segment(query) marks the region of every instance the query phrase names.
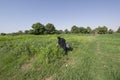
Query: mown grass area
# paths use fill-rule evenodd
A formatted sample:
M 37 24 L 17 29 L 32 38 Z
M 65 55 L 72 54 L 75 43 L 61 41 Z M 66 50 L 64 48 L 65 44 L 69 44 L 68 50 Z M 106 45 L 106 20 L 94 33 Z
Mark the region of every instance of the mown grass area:
M 71 34 L 63 34 L 59 35 L 41 35 L 37 36 L 33 35 L 11 36 L 0 36 L 0 80 L 120 80 L 120 38 L 120 34 L 98 35 L 95 36 L 91 35 Z M 73 51 L 68 52 L 68 55 L 66 56 L 63 55 L 63 50 L 58 47 L 57 44 L 57 36 L 61 36 L 65 38 L 69 44 L 73 47 Z

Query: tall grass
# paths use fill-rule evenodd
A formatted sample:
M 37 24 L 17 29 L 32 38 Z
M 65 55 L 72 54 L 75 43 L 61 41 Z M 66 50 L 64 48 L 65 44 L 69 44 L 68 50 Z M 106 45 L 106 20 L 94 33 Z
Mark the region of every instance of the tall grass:
M 59 48 L 56 46 L 57 42 L 57 40 L 56 36 L 49 36 L 51 35 L 45 36 L 32 36 L 28 35 L 26 36 L 4 36 L 0 38 L 0 79 L 3 80 L 13 80 L 11 79 L 20 80 L 29 80 L 38 79 L 43 79 L 50 75 L 54 74 L 54 72 L 55 72 L 63 65 L 66 60 L 67 59 L 63 57 L 63 50 Z
M 70 63 L 65 63 L 69 66 L 64 65 L 63 67 L 62 65 L 60 72 L 52 79 L 57 80 L 120 80 L 120 53 L 119 55 L 120 49 L 120 42 L 119 44 L 120 39 L 118 35 L 114 34 L 112 35 L 106 35 L 88 36 L 76 36 L 76 44 L 78 44 L 77 47 L 74 52 L 70 55 L 71 59 Z M 80 42 L 77 42 L 78 41 Z
M 44 35 L 36 36 L 32 35 L 12 36 L 0 36 L 0 80 L 120 80 L 120 53 L 119 55 L 120 49 L 120 45 L 119 40 L 120 42 L 119 34 L 105 35 L 98 35 L 94 36 L 90 35 L 72 34 L 64 35 L 66 34 L 62 34 L 58 35 Z M 68 52 L 68 55 L 66 56 L 63 55 L 63 50 L 57 46 L 57 36 L 60 36 L 65 38 L 69 44 L 73 47 L 73 51 Z

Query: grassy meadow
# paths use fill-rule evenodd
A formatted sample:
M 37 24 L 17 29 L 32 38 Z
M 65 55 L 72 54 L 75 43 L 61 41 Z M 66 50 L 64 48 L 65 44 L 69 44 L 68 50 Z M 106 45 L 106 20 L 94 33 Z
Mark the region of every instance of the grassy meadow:
M 69 34 L 62 34 L 58 35 L 29 35 L 9 36 L 0 36 L 0 80 L 120 80 L 120 34 L 113 34 L 95 35 Z M 67 55 L 63 55 L 63 50 L 58 46 L 57 45 L 57 36 L 60 36 L 66 39 L 69 44 L 73 47 L 73 51 L 69 51 Z

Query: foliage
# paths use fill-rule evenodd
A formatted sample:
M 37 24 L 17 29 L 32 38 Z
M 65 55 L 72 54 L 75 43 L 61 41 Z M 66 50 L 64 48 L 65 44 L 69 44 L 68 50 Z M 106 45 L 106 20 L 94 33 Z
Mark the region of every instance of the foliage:
M 113 34 L 114 31 L 111 29 L 109 29 L 108 32 L 109 34 Z
M 71 33 L 79 33 L 79 29 L 75 24 L 71 29 Z
M 49 23 L 45 26 L 45 30 L 46 32 L 44 33 L 49 34 L 54 34 L 55 32 L 55 28 L 53 24 Z
M 87 29 L 87 33 L 89 33 L 89 35 L 92 31 L 92 30 L 89 26 L 85 29 Z
M 70 33 L 68 29 L 66 29 L 64 30 L 65 34 L 69 34 Z
M 97 34 L 108 34 L 106 33 L 112 34 L 113 32 L 114 31 L 110 29 L 108 30 L 109 29 L 105 26 L 99 26 L 96 28 L 92 30 L 88 25 L 85 29 L 85 27 L 79 27 L 75 25 L 72 26 L 70 31 L 67 29 L 63 30 L 65 31 L 61 30 L 57 30 L 55 26 L 53 26 L 55 25 L 51 23 L 47 23 L 44 27 L 44 25 L 38 22 L 39 23 L 36 23 L 32 24 L 32 29 L 28 30 L 25 30 L 24 32 L 20 30 L 20 31 L 12 33 L 1 33 L 1 35 L 19 35 L 23 34 L 21 35 L 26 34 L 33 34 L 37 35 L 50 34 L 61 34 L 65 33 L 66 34 L 73 33 L 80 34 L 78 33 L 83 34 L 91 34 L 91 33 L 95 34 L 99 33 Z M 116 32 L 119 33 L 120 33 L 120 26 Z
M 23 32 L 24 31 L 20 30 L 16 33 L 21 34 L 23 34 Z
M 25 30 L 24 34 L 25 32 L 25 34 L 29 34 L 29 30 Z
M 83 27 L 79 27 L 80 34 L 81 33 L 87 33 L 87 29 Z
M 39 23 L 36 23 L 32 25 L 33 31 L 34 29 L 34 34 L 39 35 L 39 34 L 43 34 L 45 30 L 45 28 L 43 24 Z
M 71 28 L 71 32 L 74 33 L 80 33 L 84 34 L 89 33 L 89 35 L 92 31 L 90 27 L 84 28 L 85 27 L 80 27 L 74 26 Z
M 5 36 L 7 34 L 5 33 L 1 33 L 0 35 Z
M 65 32 L 62 30 L 56 30 L 55 33 L 57 34 L 61 34 Z
M 100 25 L 97 29 L 97 33 L 100 34 L 106 34 L 108 29 L 106 26 L 101 27 Z

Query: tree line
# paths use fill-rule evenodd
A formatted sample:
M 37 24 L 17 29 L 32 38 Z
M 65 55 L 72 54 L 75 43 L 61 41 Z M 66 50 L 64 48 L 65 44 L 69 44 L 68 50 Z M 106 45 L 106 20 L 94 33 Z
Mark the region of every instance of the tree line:
M 89 26 L 87 28 L 83 27 L 81 27 L 74 25 L 71 27 L 71 30 L 65 29 L 64 31 L 62 30 L 57 30 L 53 24 L 52 23 L 48 23 L 45 25 L 42 24 L 38 22 L 38 23 L 31 24 L 33 25 L 31 27 L 33 28 L 29 30 L 25 30 L 23 33 L 23 31 L 19 31 L 14 33 L 8 33 L 9 35 L 13 35 L 28 34 L 40 35 L 47 34 L 60 34 L 64 33 L 67 34 L 74 33 L 78 34 L 76 33 L 87 34 L 111 34 L 115 32 L 118 33 L 120 33 L 120 25 L 119 28 L 118 27 L 117 31 L 113 31 L 112 29 L 109 29 L 105 26 L 99 26 L 96 28 L 92 30 Z M 1 33 L 1 35 L 8 35 L 5 33 Z

